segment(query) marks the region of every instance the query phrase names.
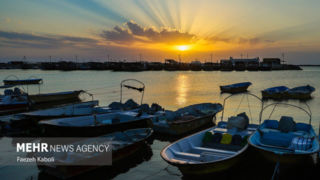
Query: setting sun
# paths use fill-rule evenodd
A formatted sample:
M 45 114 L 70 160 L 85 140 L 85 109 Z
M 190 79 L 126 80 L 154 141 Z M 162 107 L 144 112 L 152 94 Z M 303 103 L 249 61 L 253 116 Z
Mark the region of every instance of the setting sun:
M 181 45 L 177 46 L 177 49 L 181 51 L 185 51 L 190 49 L 190 46 L 186 45 Z

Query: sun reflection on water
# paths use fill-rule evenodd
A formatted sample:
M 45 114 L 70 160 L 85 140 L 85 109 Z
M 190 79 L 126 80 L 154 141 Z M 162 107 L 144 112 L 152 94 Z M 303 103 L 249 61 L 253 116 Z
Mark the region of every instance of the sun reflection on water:
M 177 81 L 176 85 L 177 84 L 176 88 L 177 94 L 176 102 L 179 106 L 180 105 L 186 104 L 187 100 L 187 98 L 189 87 L 189 81 L 188 76 L 181 74 L 179 74 L 176 80 Z

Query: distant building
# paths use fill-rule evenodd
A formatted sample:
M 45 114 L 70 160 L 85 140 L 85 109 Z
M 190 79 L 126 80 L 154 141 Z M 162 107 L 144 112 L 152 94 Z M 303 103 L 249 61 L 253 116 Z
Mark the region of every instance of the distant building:
M 178 62 L 176 60 L 172 59 L 165 59 L 165 64 L 178 64 Z
M 263 58 L 263 63 L 276 64 L 281 64 L 281 62 L 280 58 Z
M 191 64 L 196 65 L 201 65 L 202 63 L 198 60 L 194 60 L 196 61 L 192 61 Z
M 264 64 L 271 67 L 273 70 L 280 70 L 282 67 L 281 63 L 281 59 L 279 58 L 264 58 L 263 60 L 263 64 Z
M 238 63 L 241 63 L 246 65 L 247 66 L 250 62 L 250 64 L 253 63 L 259 63 L 260 60 L 259 57 L 253 58 L 247 58 L 239 59 L 235 59 L 232 57 L 228 58 L 230 59 L 221 59 L 220 62 L 221 64 L 225 64 L 232 63 L 232 65 L 234 65 Z

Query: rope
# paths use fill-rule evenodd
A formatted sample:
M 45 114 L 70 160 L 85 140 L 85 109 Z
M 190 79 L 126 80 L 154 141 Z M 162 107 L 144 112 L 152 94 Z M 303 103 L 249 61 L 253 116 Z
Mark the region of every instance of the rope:
M 249 101 L 248 95 L 246 96 L 247 98 L 248 106 L 250 115 L 250 119 L 253 120 L 252 117 L 252 115 Z
M 240 107 L 240 106 L 242 103 L 244 96 L 243 94 L 240 102 L 235 112 L 233 113 L 236 114 L 237 113 Z
M 278 160 L 274 170 L 272 177 L 272 180 L 274 180 L 275 179 L 277 174 L 278 174 L 279 170 L 280 163 Z
M 273 109 L 270 114 L 268 118 L 269 119 L 270 119 L 275 109 L 278 104 L 276 104 L 273 108 Z

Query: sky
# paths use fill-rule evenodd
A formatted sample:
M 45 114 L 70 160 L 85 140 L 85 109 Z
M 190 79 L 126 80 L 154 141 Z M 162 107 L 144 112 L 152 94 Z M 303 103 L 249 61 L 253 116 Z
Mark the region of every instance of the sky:
M 282 57 L 283 52 L 286 62 L 293 64 L 320 64 L 320 15 L 319 11 L 320 4 L 319 0 L 230 0 L 226 1 L 216 0 L 0 0 L 0 61 L 21 60 L 25 55 L 28 61 L 47 61 L 51 55 L 52 60 L 75 60 L 76 56 L 78 61 L 117 61 L 121 60 L 132 61 L 142 60 L 163 62 L 165 58 L 180 59 L 185 62 L 196 60 L 203 62 L 211 60 L 215 62 L 221 59 L 227 59 L 231 56 L 235 58 L 246 57 Z

